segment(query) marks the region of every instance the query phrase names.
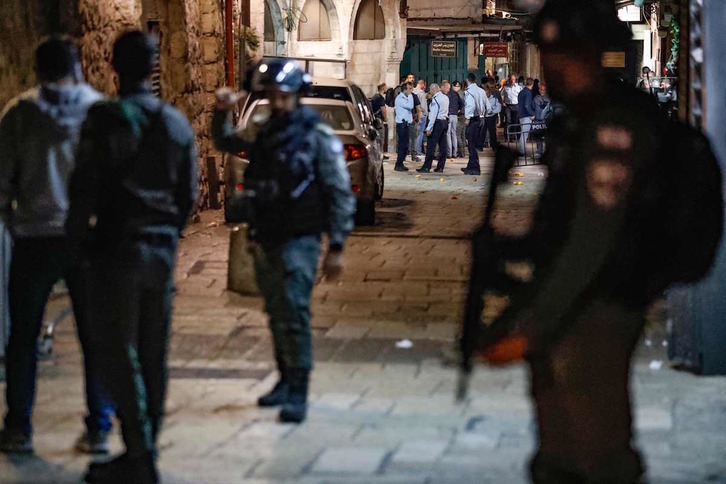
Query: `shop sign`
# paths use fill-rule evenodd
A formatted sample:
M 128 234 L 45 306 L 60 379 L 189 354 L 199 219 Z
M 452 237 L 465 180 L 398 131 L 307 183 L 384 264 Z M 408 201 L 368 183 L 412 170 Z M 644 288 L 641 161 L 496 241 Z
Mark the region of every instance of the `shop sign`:
M 484 42 L 482 55 L 487 57 L 508 58 L 508 43 L 504 42 Z
M 456 41 L 433 40 L 431 43 L 431 55 L 434 57 L 457 58 L 457 45 Z

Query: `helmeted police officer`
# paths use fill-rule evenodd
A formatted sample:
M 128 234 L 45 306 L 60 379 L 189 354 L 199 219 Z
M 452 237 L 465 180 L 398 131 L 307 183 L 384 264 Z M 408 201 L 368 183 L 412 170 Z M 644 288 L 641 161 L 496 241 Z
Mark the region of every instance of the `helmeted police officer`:
M 310 301 L 321 248 L 321 232 L 327 232 L 330 247 L 323 265 L 323 273 L 332 279 L 342 271 L 342 251 L 346 237 L 353 227 L 355 202 L 341 142 L 330 128 L 323 123 L 315 111 L 299 103 L 300 93 L 309 86 L 311 78 L 291 60 L 274 59 L 263 61 L 249 72 L 249 90 L 263 94 L 263 102 L 269 103 L 270 114 L 268 118 L 252 120 L 241 134 L 235 132 L 229 111 L 239 99 L 229 90 L 220 90 L 212 128 L 215 143 L 220 150 L 231 152 L 245 151 L 250 161 L 244 177 L 245 192 L 248 196 L 252 215 L 249 219 L 257 282 L 265 300 L 280 379 L 272 391 L 258 399 L 259 406 L 281 406 L 280 421 L 300 423 L 306 418 L 309 375 L 313 364 L 310 324 Z
M 600 62 L 603 51 L 625 49 L 632 35 L 617 17 L 612 0 L 581 1 L 547 0 L 533 26 L 541 51 L 543 68 L 553 100 L 561 102 L 567 111 L 553 120 L 543 161 L 549 166 L 549 177 L 538 206 L 532 233 L 523 241 L 527 259 L 534 262 L 534 279 L 525 289 L 510 294 L 510 306 L 490 328 L 485 356 L 491 363 L 502 363 L 525 355 L 531 367 L 531 384 L 539 430 L 539 449 L 530 466 L 534 483 L 639 483 L 644 469 L 638 453 L 632 448 L 631 409 L 629 395 L 629 373 L 632 355 L 643 328 L 646 307 L 653 298 L 648 262 L 651 250 L 648 220 L 654 211 L 643 189 L 657 164 L 657 151 L 663 140 L 658 127 L 663 117 L 653 99 L 632 87 L 608 78 Z M 500 328 L 509 328 L 508 337 L 501 339 Z M 516 244 L 505 244 L 510 252 Z
M 86 252 L 90 258 L 94 282 L 92 307 L 98 330 L 96 335 L 103 384 L 112 395 L 121 423 L 126 452 L 108 463 L 92 463 L 86 476 L 86 483 L 155 483 L 159 480 L 156 468 L 156 439 L 161 428 L 167 380 L 166 361 L 172 302 L 173 277 L 178 239 L 197 200 L 198 182 L 195 137 L 188 120 L 176 109 L 156 97 L 151 90 L 151 75 L 157 54 L 156 40 L 140 31 L 131 31 L 121 35 L 114 44 L 112 64 L 119 77 L 120 99 L 98 104 L 90 110 L 82 131 L 76 169 L 70 184 L 70 211 L 66 226 L 77 250 Z

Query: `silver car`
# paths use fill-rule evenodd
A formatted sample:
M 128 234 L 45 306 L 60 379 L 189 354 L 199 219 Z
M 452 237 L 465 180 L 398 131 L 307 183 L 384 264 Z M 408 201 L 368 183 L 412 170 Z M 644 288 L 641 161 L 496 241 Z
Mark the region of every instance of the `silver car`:
M 324 122 L 331 126 L 343 144 L 351 181 L 351 187 L 357 199 L 356 223 L 360 225 L 373 225 L 375 221 L 375 202 L 383 197 L 384 175 L 382 163 L 382 152 L 377 141 L 377 133 L 363 122 L 359 111 L 353 103 L 347 100 L 310 97 L 303 97 L 300 102 L 316 110 Z M 244 172 L 249 163 L 245 152 L 236 155 L 228 154 L 225 163 L 224 177 L 225 189 L 225 206 L 233 205 L 235 198 L 242 196 Z M 267 100 L 258 98 L 247 101 L 237 127 L 241 131 L 250 120 L 259 116 L 265 116 L 270 108 Z

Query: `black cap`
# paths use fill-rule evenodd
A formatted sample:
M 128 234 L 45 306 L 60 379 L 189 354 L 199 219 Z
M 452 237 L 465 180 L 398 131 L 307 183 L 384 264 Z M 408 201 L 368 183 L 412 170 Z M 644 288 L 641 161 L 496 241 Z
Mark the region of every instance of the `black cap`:
M 42 82 L 56 82 L 66 77 L 71 76 L 77 81 L 82 81 L 81 66 L 77 48 L 75 42 L 69 37 L 54 35 L 42 41 L 38 47 L 35 54 L 35 67 L 38 78 Z
M 312 79 L 310 75 L 297 65 L 294 60 L 283 58 L 264 59 L 253 69 L 249 78 L 249 90 L 257 92 L 268 90 L 276 90 L 288 93 L 297 93 L 311 85 Z
M 536 41 L 541 48 L 554 47 L 562 47 L 574 49 L 584 46 L 593 46 L 602 50 L 610 48 L 624 48 L 632 38 L 631 30 L 618 18 L 614 0 L 590 0 L 586 2 L 582 1 L 562 0 L 547 0 L 542 8 L 535 18 L 533 28 Z

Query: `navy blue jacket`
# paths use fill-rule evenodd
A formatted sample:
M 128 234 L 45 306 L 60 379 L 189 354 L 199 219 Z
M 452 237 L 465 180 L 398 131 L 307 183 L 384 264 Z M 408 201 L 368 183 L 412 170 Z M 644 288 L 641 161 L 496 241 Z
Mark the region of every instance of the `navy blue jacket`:
M 519 107 L 519 117 L 521 118 L 535 116 L 535 108 L 533 100 L 533 94 L 532 90 L 528 88 L 524 88 L 518 95 Z
M 461 97 L 456 91 L 450 90 L 447 96 L 449 100 L 449 115 L 456 115 L 464 108 L 464 103 Z

